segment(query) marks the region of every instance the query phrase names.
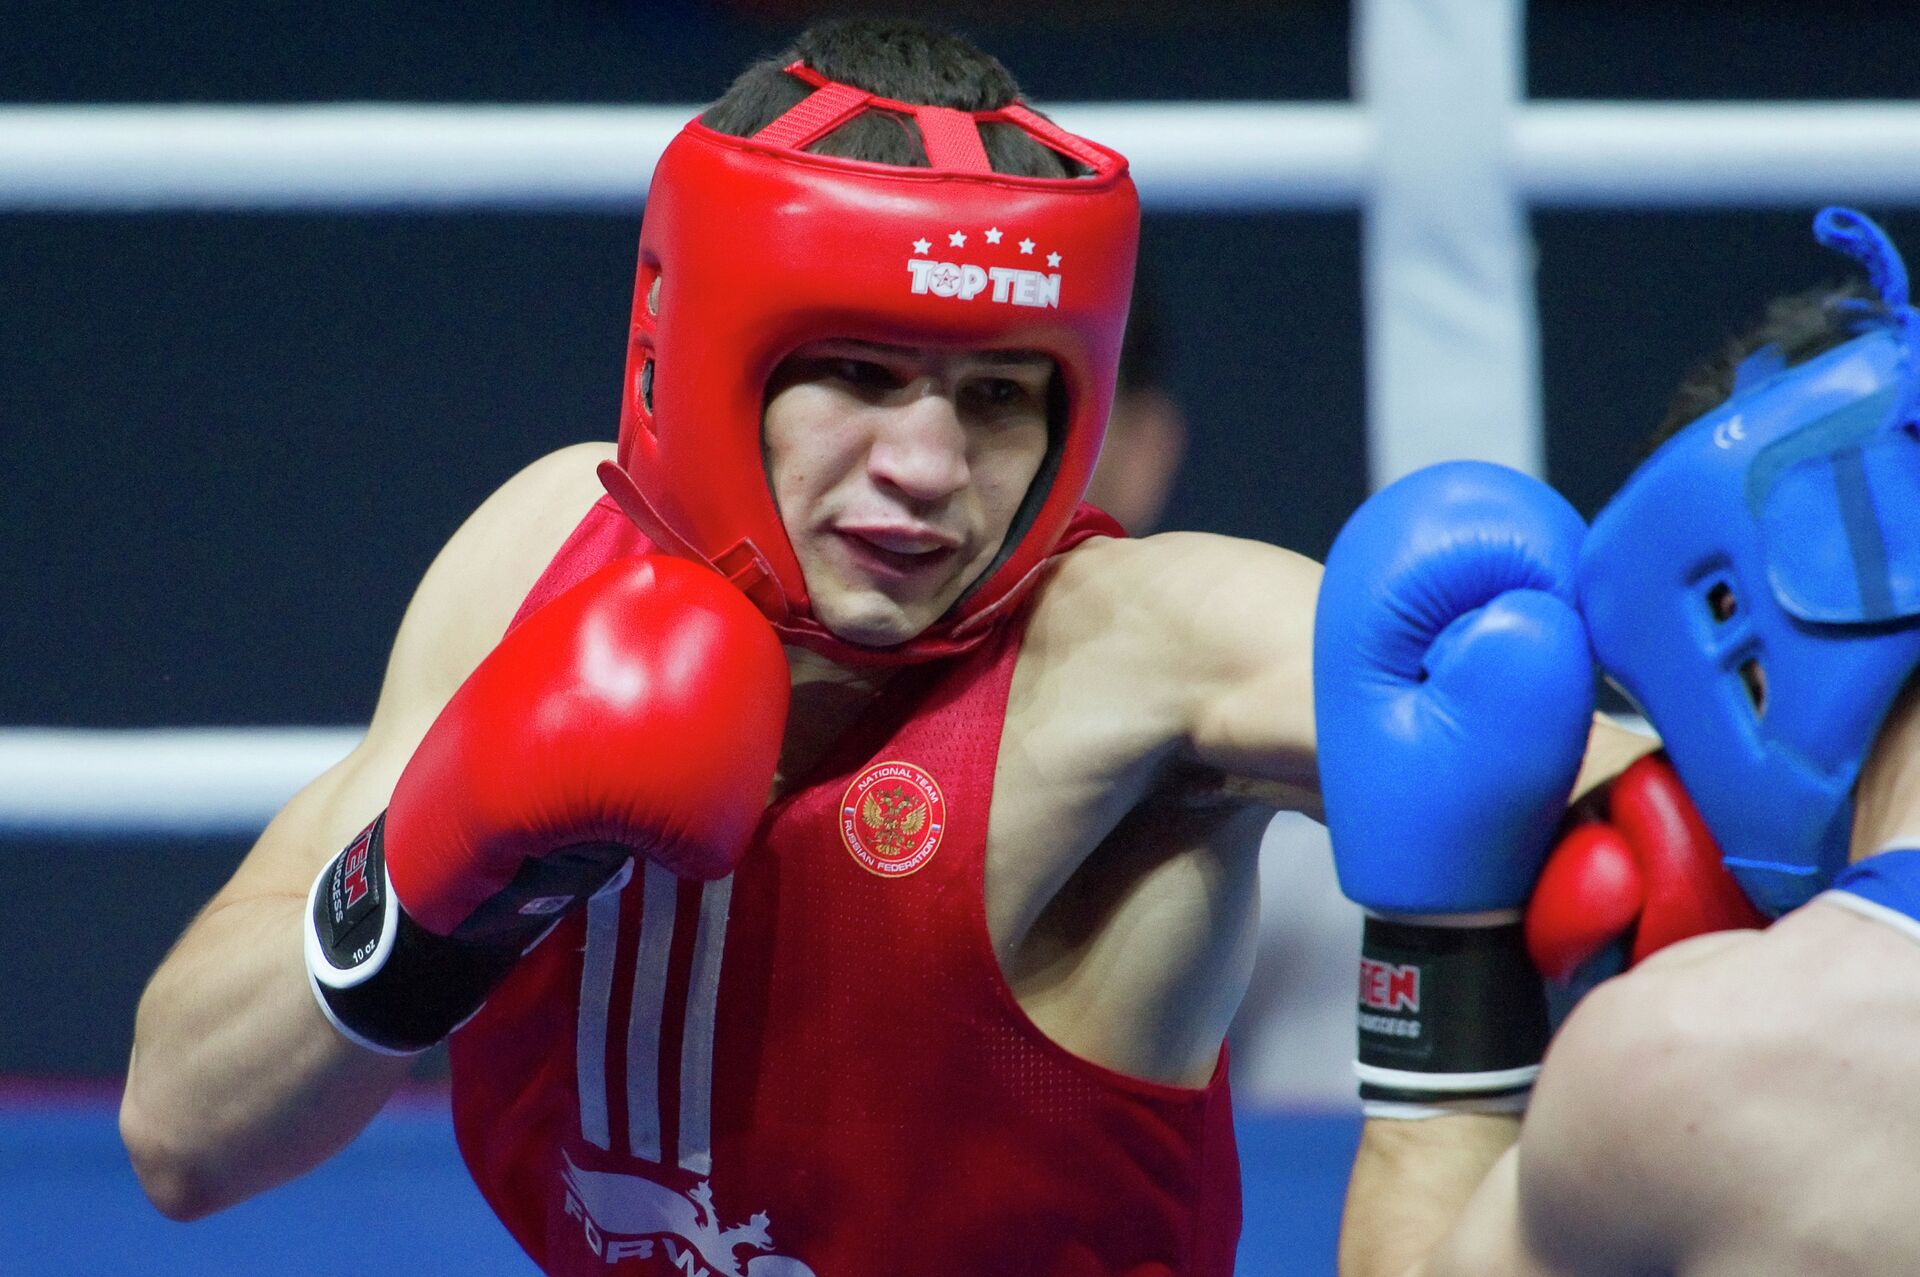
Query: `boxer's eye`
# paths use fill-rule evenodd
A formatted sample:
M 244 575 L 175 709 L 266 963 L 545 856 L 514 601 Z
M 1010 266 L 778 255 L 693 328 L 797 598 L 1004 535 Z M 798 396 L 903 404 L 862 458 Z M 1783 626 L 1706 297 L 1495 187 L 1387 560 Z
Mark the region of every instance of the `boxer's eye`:
M 1764 716 L 1766 706 L 1767 690 L 1764 668 L 1757 658 L 1750 658 L 1739 667 L 1739 673 L 1755 712 L 1756 718 Z
M 882 363 L 854 358 L 829 357 L 816 362 L 817 375 L 837 381 L 856 394 L 871 396 L 882 395 L 897 389 L 908 380 L 907 376 Z
M 1737 600 L 1730 586 L 1724 582 L 1715 584 L 1707 593 L 1707 600 L 1710 611 L 1716 622 L 1723 622 L 1731 618 L 1737 610 Z

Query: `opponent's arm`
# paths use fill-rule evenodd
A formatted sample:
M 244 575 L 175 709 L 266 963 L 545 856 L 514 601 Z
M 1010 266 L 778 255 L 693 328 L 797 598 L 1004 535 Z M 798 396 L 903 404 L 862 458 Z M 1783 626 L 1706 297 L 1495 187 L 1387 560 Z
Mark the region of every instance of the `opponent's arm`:
M 1370 1123 L 1353 1178 L 1343 1236 L 1343 1272 L 1398 1275 L 1427 1254 L 1513 1137 L 1548 1035 L 1544 989 L 1522 944 L 1519 912 L 1575 780 L 1591 720 L 1593 688 L 1585 631 L 1573 607 L 1572 575 L 1584 524 L 1556 493 L 1521 474 L 1474 462 L 1420 471 L 1382 491 L 1358 509 L 1335 543 L 1320 590 L 1314 642 L 1314 681 L 1321 782 L 1342 891 L 1368 910 L 1359 980 L 1359 1076 Z
M 1343 1266 L 1343 1271 L 1438 1277 L 1724 1272 L 1765 1274 L 1836 1270 L 1907 1271 L 1920 1251 L 1920 1235 L 1907 1224 L 1916 1179 L 1898 1152 L 1920 1140 L 1920 1102 L 1912 1099 L 1911 1066 L 1920 1042 L 1920 852 L 1878 850 L 1920 845 L 1920 682 L 1898 700 L 1863 771 L 1854 798 L 1855 865 L 1825 894 L 1764 931 L 1727 931 L 1677 943 L 1594 990 L 1562 1027 L 1549 1053 L 1518 1143 L 1472 1193 L 1450 1228 L 1433 1212 L 1445 1239 L 1389 1253 L 1392 1237 L 1375 1238 L 1376 1267 Z M 1424 1122 L 1390 1142 L 1364 1144 L 1353 1192 L 1438 1191 L 1429 1201 L 1467 1200 L 1466 1132 Z
M 380 1107 L 407 1069 L 407 1062 L 367 1052 L 347 1042 L 326 1023 L 310 991 L 302 957 L 302 916 L 313 877 L 387 802 L 404 767 L 442 705 L 503 633 L 522 596 L 599 491 L 592 467 L 609 450 L 592 444 L 553 454 L 508 482 L 476 511 L 429 568 L 401 624 L 368 734 L 349 756 L 307 786 L 276 816 L 230 880 L 199 914 L 160 965 L 140 1002 L 120 1121 L 122 1134 L 146 1192 L 167 1215 L 188 1219 L 222 1208 L 309 1169 L 346 1143 Z
M 1370 1121 L 1365 1124 L 1350 1178 L 1340 1246 L 1339 1271 L 1349 1277 L 1409 1277 L 1445 1271 L 1424 1266 L 1429 1255 L 1462 1216 L 1471 1197 L 1490 1191 L 1489 1173 L 1497 1165 L 1510 1170 L 1512 1145 L 1521 1127 L 1517 1115 L 1463 1113 L 1421 1122 Z M 1465 1270 L 1492 1277 L 1525 1269 L 1484 1266 Z M 1382 1208 L 1383 1201 L 1395 1203 L 1391 1212 Z
M 1823 1271 L 1910 1271 L 1920 1246 L 1907 1221 L 1916 1179 L 1897 1152 L 1920 1138 L 1920 1107 L 1910 1096 L 1911 1059 L 1920 1046 L 1920 950 L 1912 936 L 1846 912 L 1822 898 L 1765 931 L 1726 932 L 1685 941 L 1593 990 L 1556 1035 L 1517 1144 L 1468 1195 L 1451 1188 L 1467 1202 L 1448 1227 L 1443 1219 L 1426 1252 L 1410 1246 L 1391 1267 L 1342 1266 L 1342 1272 L 1415 1277 L 1630 1277 L 1642 1273 L 1700 1274 L 1729 1272 L 1776 1277 Z M 1437 1141 L 1410 1156 L 1419 1176 L 1446 1170 L 1445 1146 Z

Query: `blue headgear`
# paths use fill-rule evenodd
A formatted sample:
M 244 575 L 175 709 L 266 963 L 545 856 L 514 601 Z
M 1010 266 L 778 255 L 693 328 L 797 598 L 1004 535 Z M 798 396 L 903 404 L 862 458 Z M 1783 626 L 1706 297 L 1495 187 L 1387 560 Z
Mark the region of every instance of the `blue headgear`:
M 1853 209 L 1827 208 L 1813 222 L 1816 239 L 1859 260 L 1885 304 L 1885 315 L 1862 307 L 1856 338 L 1790 369 L 1778 349 L 1766 346 L 1739 365 L 1730 399 L 1679 431 L 1637 470 L 1594 522 L 1579 567 L 1579 600 L 1600 666 L 1647 715 L 1722 848 L 1729 869 L 1759 908 L 1778 915 L 1812 897 L 1847 863 L 1852 787 L 1887 709 L 1920 658 L 1920 317 L 1909 303 L 1906 267 L 1881 229 Z

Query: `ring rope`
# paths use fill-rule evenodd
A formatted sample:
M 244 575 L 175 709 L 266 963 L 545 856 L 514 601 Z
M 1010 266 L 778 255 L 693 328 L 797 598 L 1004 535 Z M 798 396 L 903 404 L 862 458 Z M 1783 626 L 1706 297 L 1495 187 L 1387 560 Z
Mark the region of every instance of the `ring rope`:
M 610 210 L 640 206 L 658 153 L 696 107 L 477 106 L 338 104 L 309 106 L 0 107 L 0 209 L 58 211 L 221 209 L 379 210 L 383 209 Z M 1796 206 L 1814 203 L 1920 204 L 1920 103 L 1848 102 L 1782 104 L 1532 102 L 1515 111 L 1510 157 L 1515 190 L 1534 206 Z M 1368 197 L 1376 138 L 1366 109 L 1344 103 L 1070 103 L 1051 112 L 1064 127 L 1106 140 L 1131 158 L 1145 205 L 1159 211 L 1351 208 Z

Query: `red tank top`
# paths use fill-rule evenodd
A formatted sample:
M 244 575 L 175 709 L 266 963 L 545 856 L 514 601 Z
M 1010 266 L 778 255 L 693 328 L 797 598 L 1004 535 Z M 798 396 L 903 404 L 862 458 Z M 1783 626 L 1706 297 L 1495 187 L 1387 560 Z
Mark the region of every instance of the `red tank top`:
M 452 1039 L 454 1115 L 461 1148 L 480 1190 L 520 1243 L 549 1273 L 742 1277 L 958 1277 L 1231 1274 L 1241 1218 L 1224 1049 L 1211 1083 L 1197 1090 L 1138 1081 L 1082 1060 L 1050 1041 L 1020 1010 L 991 949 L 982 893 L 989 802 L 1022 617 L 969 655 L 906 670 L 809 779 L 767 809 L 740 869 L 718 882 L 681 881 L 648 864 L 559 925 Z M 607 499 L 584 519 L 527 599 L 522 616 L 613 557 L 645 550 L 646 541 Z M 1118 528 L 1084 507 L 1063 546 Z

